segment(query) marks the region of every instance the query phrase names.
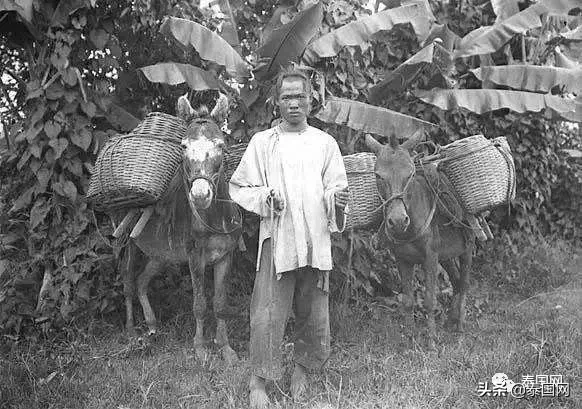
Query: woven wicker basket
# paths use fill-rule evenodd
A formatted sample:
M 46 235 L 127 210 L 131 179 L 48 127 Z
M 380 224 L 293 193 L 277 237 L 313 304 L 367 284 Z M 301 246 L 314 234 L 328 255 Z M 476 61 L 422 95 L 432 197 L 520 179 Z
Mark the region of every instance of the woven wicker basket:
M 248 145 L 247 143 L 240 143 L 233 145 L 229 146 L 226 153 L 223 157 L 224 163 L 224 168 L 226 180 L 229 181 L 237 167 Z
M 94 169 L 87 194 L 88 201 L 92 202 L 97 210 L 110 211 L 126 207 L 146 206 L 157 202 L 164 194 L 182 161 L 182 148 L 180 144 L 186 129 L 184 122 L 178 118 L 165 114 L 156 112 L 148 115 L 144 121 L 129 134 L 116 136 L 109 140 L 99 154 Z
M 515 194 L 515 169 L 507 141 L 502 136 L 492 141 L 488 140 L 482 135 L 475 135 L 454 142 L 440 148 L 444 158 L 438 163 L 438 169 L 444 172 L 457 192 L 461 204 L 467 212 L 475 214 L 492 208 L 508 202 Z
M 381 223 L 382 213 L 379 209 L 381 202 L 381 198 L 378 191 L 374 170 L 376 162 L 376 156 L 372 153 L 363 152 L 349 155 L 343 157 L 345 167 L 347 175 L 350 197 L 348 204 L 349 213 L 347 219 L 346 228 L 362 228 Z
M 358 153 L 349 155 L 343 157 L 347 175 L 350 193 L 349 206 L 349 212 L 346 224 L 346 228 L 362 228 L 381 222 L 382 213 L 378 209 L 381 203 L 380 197 L 377 188 L 374 170 L 376 159 L 375 155 L 371 153 Z M 225 161 L 224 165 L 226 178 L 229 180 L 237 167 L 248 144 L 238 144 L 230 147 L 225 157 Z

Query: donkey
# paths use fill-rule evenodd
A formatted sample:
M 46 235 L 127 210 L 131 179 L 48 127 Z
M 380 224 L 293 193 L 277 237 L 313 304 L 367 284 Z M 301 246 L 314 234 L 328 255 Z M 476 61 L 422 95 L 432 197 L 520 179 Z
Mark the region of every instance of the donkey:
M 142 271 L 131 271 L 136 257 L 136 248 L 128 247 L 127 271 L 124 275 L 124 291 L 126 298 L 127 329 L 132 333 L 134 324 L 133 320 L 132 301 L 136 280 L 138 297 L 142 307 L 150 335 L 156 332 L 156 318 L 148 299 L 147 290 L 149 282 L 156 274 L 179 265 L 188 264 L 193 288 L 193 311 L 196 322 L 196 333 L 194 339 L 194 346 L 197 356 L 203 359 L 206 353 L 203 331 L 203 321 L 206 309 L 206 300 L 204 292 L 204 274 L 206 265 L 213 265 L 214 275 L 214 295 L 213 304 L 217 325 L 215 341 L 221 349 L 224 360 L 232 363 L 239 358 L 229 344 L 224 316 L 227 308 L 225 281 L 231 267 L 232 256 L 241 236 L 242 217 L 239 208 L 229 198 L 222 161 L 226 145 L 224 135 L 214 120 L 222 117 L 229 104 L 224 104 L 225 95 L 221 95 L 213 111 L 208 116 L 208 109 L 204 107 L 194 110 L 185 95 L 178 100 L 177 109 L 181 118 L 188 122 L 186 135 L 182 142 L 183 148 L 183 165 L 174 178 L 164 199 L 156 205 L 155 211 L 142 232 L 133 242 L 149 260 Z
M 414 318 L 413 285 L 415 264 L 420 264 L 425 272 L 425 307 L 427 311 L 428 341 L 429 347 L 433 347 L 436 336 L 435 320 L 436 290 L 439 261 L 448 274 L 454 291 L 453 304 L 449 313 L 449 320 L 456 325 L 457 331 L 462 331 L 465 320 L 465 300 L 475 243 L 474 233 L 462 225 L 451 223 L 451 217 L 437 205 L 439 197 L 427 178 L 426 173 L 417 173 L 415 164 L 411 156 L 411 151 L 419 141 L 416 136 L 399 145 L 397 138 L 393 134 L 388 145 L 381 144 L 370 135 L 366 135 L 366 144 L 377 156 L 375 170 L 379 192 L 383 198 L 383 220 L 379 233 L 384 234 L 395 257 L 403 285 L 405 316 L 407 326 L 412 328 Z

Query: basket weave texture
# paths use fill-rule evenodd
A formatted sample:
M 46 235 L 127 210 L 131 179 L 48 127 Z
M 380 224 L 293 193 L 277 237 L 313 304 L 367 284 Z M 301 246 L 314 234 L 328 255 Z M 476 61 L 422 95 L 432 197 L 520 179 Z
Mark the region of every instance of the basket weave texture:
M 362 228 L 381 223 L 382 213 L 379 208 L 381 204 L 381 197 L 378 191 L 374 170 L 376 162 L 376 156 L 372 153 L 364 152 L 343 156 L 344 163 L 346 170 L 350 195 L 348 206 L 349 212 L 346 223 L 346 228 Z
M 132 132 L 126 135 L 119 135 L 110 139 L 99 153 L 90 182 L 87 197 L 97 210 L 106 211 L 111 211 L 126 207 L 139 207 L 153 204 L 162 198 L 182 161 L 182 148 L 180 144 L 186 132 L 186 125 L 181 119 L 164 113 L 155 112 L 149 114 Z
M 371 153 L 358 153 L 349 155 L 343 157 L 344 163 L 346 170 L 350 195 L 349 204 L 349 212 L 346 223 L 346 229 L 355 228 L 362 228 L 381 222 L 382 212 L 378 210 L 381 203 L 380 196 L 377 189 L 376 180 L 374 169 L 376 161 L 376 156 Z M 237 167 L 248 144 L 242 143 L 229 147 L 228 152 L 224 158 L 225 162 L 224 164 L 226 179 L 229 180 Z
M 465 211 L 475 214 L 509 202 L 515 197 L 515 167 L 509 146 L 505 138 L 501 137 L 489 140 L 482 135 L 475 135 L 454 142 L 441 148 L 441 152 L 444 158 L 439 162 L 438 169 L 445 173 L 453 186 Z

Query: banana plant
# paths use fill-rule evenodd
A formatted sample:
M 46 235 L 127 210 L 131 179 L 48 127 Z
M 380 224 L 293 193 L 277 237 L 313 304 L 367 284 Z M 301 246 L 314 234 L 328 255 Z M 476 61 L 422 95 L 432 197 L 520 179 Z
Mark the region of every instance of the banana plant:
M 370 15 L 344 25 L 324 35 L 317 37 L 322 25 L 324 5 L 320 2 L 315 2 L 299 12 L 287 23 L 273 29 L 257 51 L 257 57 L 253 60 L 242 58 L 235 49 L 216 33 L 193 21 L 167 16 L 161 27 L 161 31 L 171 36 L 184 46 L 194 48 L 206 63 L 206 69 L 182 63 L 166 62 L 140 68 L 141 72 L 152 82 L 175 85 L 185 83 L 193 90 L 224 89 L 235 83 L 242 84 L 241 97 L 249 99 L 248 106 L 257 100 L 257 89 L 266 87 L 284 65 L 295 63 L 310 66 L 320 59 L 333 57 L 346 47 L 364 47 L 381 31 L 388 31 L 399 25 L 411 25 L 420 42 L 429 37 L 435 19 L 426 0 L 406 0 L 398 7 Z M 325 104 L 316 116 L 326 122 L 344 125 L 360 131 L 365 130 L 371 131 L 369 124 L 387 124 L 387 126 L 374 126 L 373 132 L 382 135 L 390 135 L 394 130 L 389 119 L 394 119 L 396 124 L 404 124 L 402 137 L 413 134 L 417 129 L 433 125 L 419 119 L 364 103 L 331 98 L 326 99 L 324 94 Z M 354 112 L 366 119 L 365 123 L 361 121 L 354 121 Z
M 548 111 L 567 121 L 582 122 L 582 104 L 574 98 L 551 95 L 550 91 L 560 89 L 563 93 L 581 95 L 582 66 L 564 56 L 556 46 L 555 55 L 556 66 L 534 65 L 526 60 L 527 50 L 524 41 L 522 45 L 523 63 L 499 66 L 483 66 L 470 70 L 475 77 L 483 82 L 483 89 L 457 89 L 452 81 L 443 81 L 444 87 L 434 87 L 428 90 L 415 90 L 413 94 L 424 102 L 446 110 L 461 108 L 480 114 L 503 108 L 507 108 L 517 113 Z M 453 40 L 443 31 L 430 35 L 424 48 L 385 76 L 383 80 L 370 89 L 370 100 L 375 104 L 395 92 L 402 91 L 428 70 L 443 79 L 450 79 L 453 74 L 451 61 L 479 56 L 482 61 L 491 60 L 488 56 L 506 46 L 513 37 L 519 34 L 524 35 L 530 30 L 548 27 L 545 23 L 549 17 L 558 15 L 567 16 L 570 11 L 580 7 L 580 0 L 542 0 L 519 12 L 514 3 L 491 0 L 493 8 L 499 14 L 495 24 L 475 29 L 462 38 Z M 545 43 L 539 39 L 530 50 L 530 55 L 540 51 L 534 48 L 553 47 L 560 41 L 580 41 L 581 25 L 567 31 L 551 33 L 548 29 L 537 38 L 550 37 Z M 494 84 L 505 89 L 486 89 L 485 84 Z M 439 45 L 445 43 L 452 46 L 447 49 Z

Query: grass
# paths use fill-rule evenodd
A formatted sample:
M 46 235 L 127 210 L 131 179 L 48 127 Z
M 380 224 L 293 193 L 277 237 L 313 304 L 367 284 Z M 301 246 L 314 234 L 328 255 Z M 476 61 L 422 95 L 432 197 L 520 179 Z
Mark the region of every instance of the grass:
M 281 408 L 581 408 L 582 306 L 582 258 L 563 245 L 546 244 L 526 249 L 506 262 L 516 272 L 508 275 L 500 274 L 498 267 L 486 260 L 478 260 L 468 303 L 468 330 L 462 334 L 450 333 L 440 326 L 437 351 L 426 351 L 419 335 L 425 326 L 419 321 L 413 330 L 404 328 L 401 314 L 380 299 L 362 299 L 350 304 L 334 303 L 331 310 L 332 320 L 333 352 L 324 372 L 312 375 L 312 387 L 304 404 L 293 404 L 287 395 L 291 366 L 292 343 L 287 340 L 284 345 L 288 372 L 282 380 L 269 386 L 270 397 Z M 91 329 L 72 330 L 50 340 L 30 340 L 3 344 L 0 359 L 0 408 L 247 408 L 247 365 L 248 319 L 234 319 L 229 322 L 234 346 L 242 360 L 232 367 L 227 367 L 214 347 L 204 363 L 196 358 L 191 343 L 195 332 L 188 305 L 167 305 L 157 296 L 156 301 L 164 325 L 156 338 L 147 344 L 126 338 L 115 321 L 98 321 Z M 523 375 L 561 374 L 570 385 L 570 397 L 517 399 L 510 397 L 479 397 L 476 392 L 478 382 L 488 381 L 496 372 L 504 372 L 517 383 Z M 529 282 L 538 289 L 526 288 Z

